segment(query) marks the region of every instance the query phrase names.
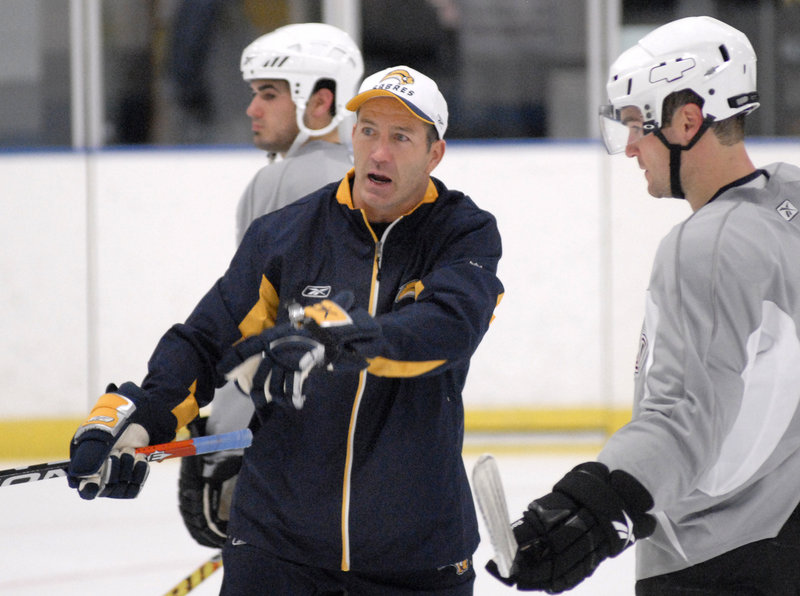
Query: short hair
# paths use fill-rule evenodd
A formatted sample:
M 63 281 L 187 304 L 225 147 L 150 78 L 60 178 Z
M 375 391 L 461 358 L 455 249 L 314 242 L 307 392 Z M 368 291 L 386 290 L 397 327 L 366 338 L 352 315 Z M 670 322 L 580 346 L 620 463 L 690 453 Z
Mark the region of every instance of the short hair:
M 725 119 L 711 122 L 709 127 L 722 145 L 730 146 L 743 141 L 745 134 L 745 113 L 740 113 Z M 702 108 L 705 102 L 703 98 L 695 92 L 689 89 L 672 92 L 664 99 L 662 107 L 663 121 L 661 126 L 668 126 L 672 122 L 672 117 L 677 109 L 688 104 L 695 104 Z
M 429 151 L 433 143 L 439 140 L 439 136 L 438 132 L 433 124 L 429 124 L 426 133 L 426 138 Z

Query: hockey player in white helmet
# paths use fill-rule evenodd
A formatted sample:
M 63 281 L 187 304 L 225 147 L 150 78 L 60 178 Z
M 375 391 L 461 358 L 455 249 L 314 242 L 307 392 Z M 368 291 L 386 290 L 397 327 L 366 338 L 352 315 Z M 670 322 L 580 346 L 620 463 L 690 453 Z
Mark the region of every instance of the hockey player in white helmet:
M 692 148 L 712 124 L 738 116 L 744 116 L 759 107 L 756 85 L 756 56 L 746 36 L 736 29 L 719 27 L 714 20 L 694 18 L 679 25 L 664 26 L 651 33 L 617 59 L 611 67 L 607 88 L 610 103 L 601 107 L 601 128 L 607 150 L 612 154 L 624 151 L 629 144 L 630 135 L 654 134 L 670 151 L 670 189 L 667 197 L 684 198 L 680 177 L 681 155 Z M 664 100 L 669 96 L 682 90 L 691 90 L 702 99 L 703 122 L 693 137 L 684 144 L 669 141 L 660 130 L 672 115 L 665 109 Z M 642 126 L 636 129 L 628 125 L 633 113 Z
M 329 24 L 303 23 L 284 26 L 258 38 L 244 49 L 241 59 L 241 73 L 253 96 L 246 113 L 252 121 L 253 143 L 268 153 L 269 163 L 257 172 L 238 203 L 236 215 L 236 240 L 238 245 L 252 220 L 282 207 L 343 176 L 353 165 L 349 137 L 354 118 L 344 105 L 355 93 L 363 75 L 363 62 L 360 50 L 348 34 Z M 230 500 L 241 463 L 241 454 L 222 452 L 208 456 L 185 459 L 182 463 L 179 494 L 179 507 L 187 529 L 200 544 L 221 548 L 225 540 Z M 253 403 L 230 383 L 216 391 L 210 417 L 196 419 L 189 428 L 194 435 L 216 434 L 247 427 L 253 415 Z
M 648 34 L 612 64 L 607 88 L 610 103 L 601 109 L 607 151 L 637 159 L 652 196 L 685 198 L 694 213 L 665 237 L 658 248 L 646 296 L 645 317 L 635 369 L 635 391 L 632 421 L 611 436 L 595 461 L 579 465 L 558 482 L 551 493 L 532 502 L 513 528 L 519 547 L 507 582 L 522 590 L 567 591 L 582 581 L 605 559 L 636 543 L 636 594 L 640 596 L 744 594 L 800 594 L 800 507 L 800 333 L 800 168 L 780 162 L 756 169 L 744 146 L 745 116 L 758 107 L 755 52 L 744 34 L 712 17 L 690 17 L 669 23 Z M 488 569 L 499 577 L 497 566 L 490 562 Z
M 253 141 L 256 146 L 267 151 L 270 161 L 281 160 L 279 166 L 262 168 L 246 190 L 237 209 L 237 242 L 254 218 L 283 206 L 339 177 L 353 165 L 349 140 L 352 117 L 345 108 L 346 101 L 357 89 L 363 74 L 363 60 L 359 49 L 347 33 L 333 26 L 320 23 L 304 23 L 284 26 L 255 40 L 242 53 L 241 70 L 244 80 L 250 85 L 253 98 L 246 112 L 252 121 Z

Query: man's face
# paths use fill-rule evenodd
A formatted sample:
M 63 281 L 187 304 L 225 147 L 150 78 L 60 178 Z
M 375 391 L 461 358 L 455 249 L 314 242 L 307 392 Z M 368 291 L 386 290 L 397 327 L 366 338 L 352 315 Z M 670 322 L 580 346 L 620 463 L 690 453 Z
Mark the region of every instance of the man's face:
M 296 107 L 291 97 L 289 86 L 285 80 L 264 79 L 249 81 L 253 96 L 246 113 L 252 120 L 253 141 L 255 146 L 269 152 L 285 154 L 299 132 L 296 121 Z
M 353 131 L 353 143 L 355 174 L 353 190 L 353 200 L 355 208 L 364 209 L 370 222 L 389 222 L 408 212 L 422 200 L 428 185 L 429 175 L 444 156 L 445 144 L 444 140 L 437 140 L 428 149 L 427 130 L 428 125 L 414 116 L 396 99 L 385 97 L 378 97 L 369 100 L 360 107 Z
M 628 141 L 624 153 L 630 158 L 636 157 L 639 167 L 645 171 L 645 175 L 648 185 L 648 193 L 657 198 L 672 197 L 669 162 L 669 151 L 655 134 L 644 134 L 642 113 L 638 107 L 626 107 L 621 110 L 620 120 L 628 129 Z M 670 135 L 670 127 L 662 127 L 661 131 L 669 141 Z

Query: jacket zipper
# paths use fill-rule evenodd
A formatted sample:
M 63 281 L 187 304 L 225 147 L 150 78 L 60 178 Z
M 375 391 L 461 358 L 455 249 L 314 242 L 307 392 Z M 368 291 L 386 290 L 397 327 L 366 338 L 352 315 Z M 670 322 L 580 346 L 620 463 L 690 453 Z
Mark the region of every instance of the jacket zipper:
M 366 385 L 367 374 L 366 369 L 359 372 L 359 382 L 351 413 L 350 423 L 348 432 L 343 489 L 341 528 L 342 534 L 342 550 L 341 571 L 350 571 L 350 544 L 349 521 L 352 463 L 354 439 L 357 423 L 358 413 Z M 380 284 L 380 276 L 384 245 L 391 230 L 402 218 L 402 216 L 389 225 L 376 243 L 374 262 L 374 284 L 369 300 L 368 312 L 372 317 L 376 315 Z

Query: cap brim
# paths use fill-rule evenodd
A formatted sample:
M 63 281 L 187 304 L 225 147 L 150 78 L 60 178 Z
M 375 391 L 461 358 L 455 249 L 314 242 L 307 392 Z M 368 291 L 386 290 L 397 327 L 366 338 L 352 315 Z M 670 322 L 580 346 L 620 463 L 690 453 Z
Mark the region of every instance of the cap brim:
M 348 101 L 345 107 L 350 111 L 356 112 L 367 100 L 377 97 L 387 97 L 392 98 L 398 101 L 404 106 L 416 117 L 426 123 L 433 125 L 435 124 L 426 114 L 410 101 L 406 100 L 391 92 L 383 89 L 371 89 L 358 94 Z

